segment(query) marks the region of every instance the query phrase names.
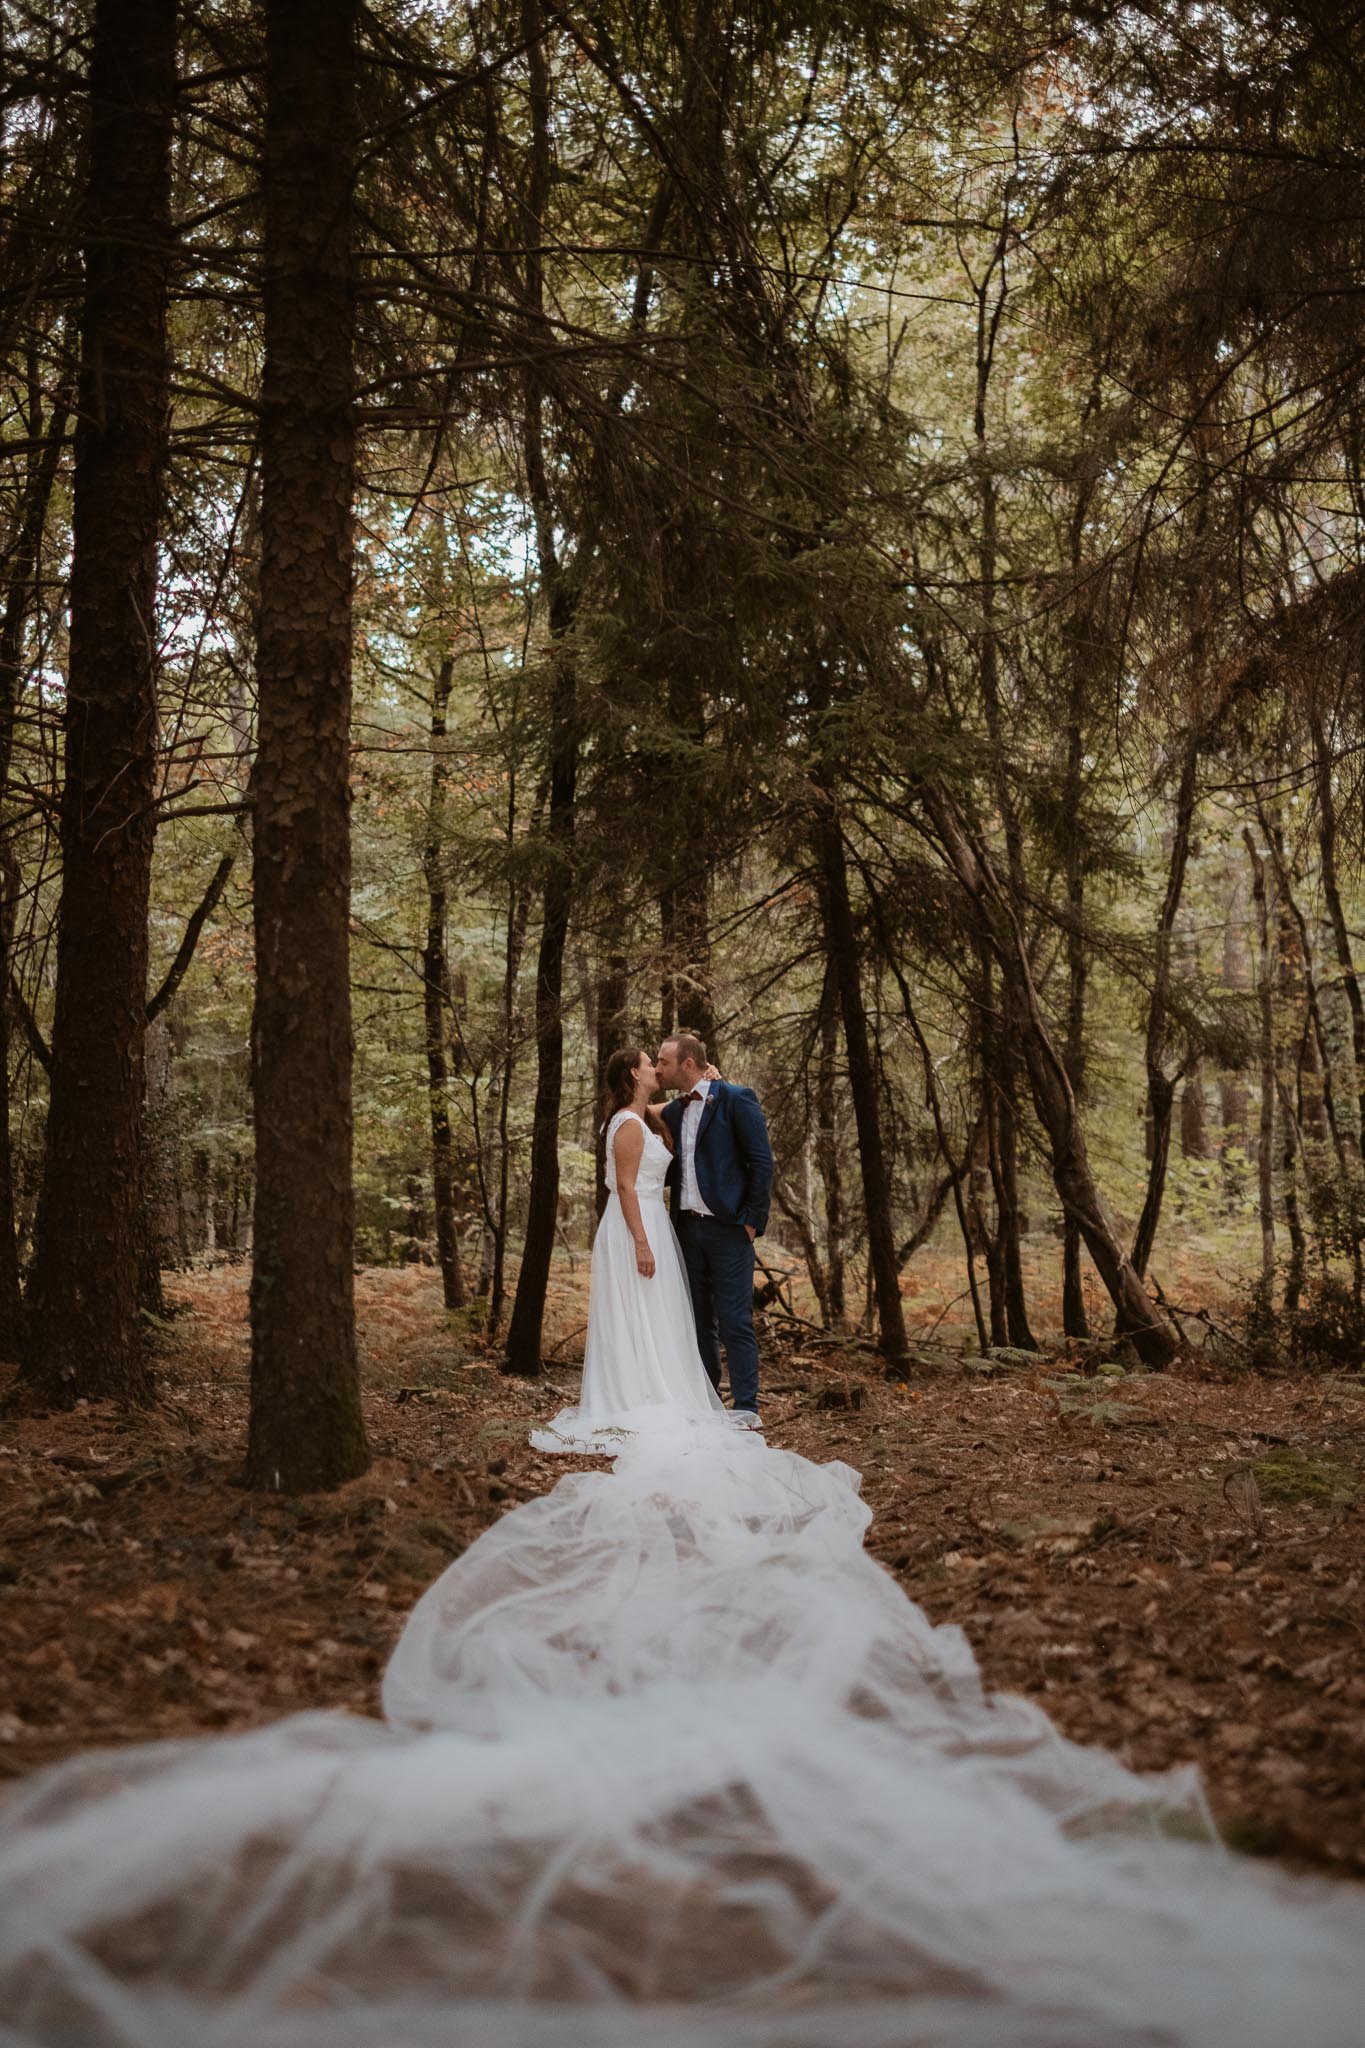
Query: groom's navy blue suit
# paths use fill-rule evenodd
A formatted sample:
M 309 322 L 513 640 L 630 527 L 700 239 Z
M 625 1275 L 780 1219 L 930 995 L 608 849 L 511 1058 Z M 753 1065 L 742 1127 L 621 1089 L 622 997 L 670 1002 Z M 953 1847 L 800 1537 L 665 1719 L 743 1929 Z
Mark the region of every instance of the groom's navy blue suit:
M 675 1146 L 667 1183 L 672 1192 L 672 1213 L 687 1267 L 700 1352 L 713 1386 L 720 1387 L 722 1344 L 728 1365 L 732 1405 L 738 1409 L 758 1409 L 758 1349 L 753 1327 L 754 1248 L 745 1225 L 761 1234 L 767 1223 L 774 1164 L 764 1115 L 752 1089 L 714 1080 L 702 1105 L 695 1147 L 695 1171 L 698 1191 L 710 1216 L 684 1211 L 682 1169 L 684 1099 L 673 1100 L 662 1110 Z

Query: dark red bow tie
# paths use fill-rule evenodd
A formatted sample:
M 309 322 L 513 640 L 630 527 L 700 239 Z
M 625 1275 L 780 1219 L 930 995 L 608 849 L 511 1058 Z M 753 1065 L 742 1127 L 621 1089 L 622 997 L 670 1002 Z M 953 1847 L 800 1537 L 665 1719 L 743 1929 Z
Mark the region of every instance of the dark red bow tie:
M 694 1102 L 701 1102 L 705 1100 L 705 1095 L 700 1091 L 695 1089 L 683 1098 L 684 1105 Z

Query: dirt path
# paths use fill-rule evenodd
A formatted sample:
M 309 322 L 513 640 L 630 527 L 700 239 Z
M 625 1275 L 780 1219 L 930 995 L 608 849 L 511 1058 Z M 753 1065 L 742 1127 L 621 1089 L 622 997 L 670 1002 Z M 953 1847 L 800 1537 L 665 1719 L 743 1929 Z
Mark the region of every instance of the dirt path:
M 861 1361 L 768 1348 L 768 1431 L 775 1443 L 859 1467 L 875 1517 L 869 1547 L 935 1619 L 964 1627 L 990 1684 L 1037 1697 L 1069 1736 L 1105 1744 L 1142 1769 L 1196 1761 L 1231 1839 L 1263 1854 L 1365 1875 L 1365 1379 L 1064 1378 L 1054 1364 L 971 1372 L 946 1359 L 908 1392 L 886 1387 Z M 251 1726 L 305 1706 L 376 1710 L 378 1676 L 415 1595 L 490 1521 L 564 1472 L 525 1443 L 526 1426 L 576 1394 L 570 1369 L 534 1385 L 505 1381 L 445 1327 L 430 1274 L 366 1272 L 358 1285 L 374 1469 L 341 1493 L 295 1502 L 246 1494 L 236 1483 L 245 1425 L 245 1280 L 222 1271 L 175 1287 L 195 1308 L 168 1335 L 159 1411 L 136 1422 L 93 1409 L 39 1421 L 0 1417 L 0 1773 L 12 1776 L 91 1744 Z

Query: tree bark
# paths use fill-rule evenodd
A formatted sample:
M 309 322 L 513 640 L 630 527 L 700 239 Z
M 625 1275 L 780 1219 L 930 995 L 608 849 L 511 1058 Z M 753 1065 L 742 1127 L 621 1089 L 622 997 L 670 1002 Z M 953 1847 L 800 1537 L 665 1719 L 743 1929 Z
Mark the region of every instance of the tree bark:
M 824 1274 L 830 1328 L 843 1329 L 847 1316 L 846 1286 L 845 1209 L 838 1135 L 836 1072 L 839 1014 L 838 990 L 832 968 L 827 966 L 822 986 L 819 1013 L 819 1048 L 816 1091 L 816 1159 L 823 1191 L 825 1249 Z
M 921 794 L 956 877 L 983 920 L 999 963 L 1009 1005 L 1008 1018 L 1024 1058 L 1036 1110 L 1049 1140 L 1053 1179 L 1065 1211 L 1074 1216 L 1085 1244 L 1116 1309 L 1120 1324 L 1147 1363 L 1159 1367 L 1168 1364 L 1180 1346 L 1175 1330 L 1150 1297 L 1120 1243 L 1089 1162 L 1083 1128 L 1062 1059 L 1042 1012 L 1023 941 L 1010 907 L 988 862 L 975 846 L 952 801 L 943 792 L 923 786 Z
M 1031 1350 L 1037 1348 L 1028 1320 L 1022 1269 L 1018 1202 L 1017 1119 L 1014 1060 L 1009 1033 L 1000 1030 L 995 1013 L 989 952 L 982 959 L 983 988 L 981 1046 L 983 1069 L 983 1116 L 997 1225 L 987 1248 L 993 1342 Z
M 1365 1151 L 1365 1002 L 1354 964 L 1349 932 L 1340 891 L 1337 866 L 1337 820 L 1331 758 L 1321 717 L 1315 711 L 1311 718 L 1319 818 L 1318 827 L 1321 877 L 1345 998 L 1351 1015 L 1357 1155 Z
M 1260 1292 L 1262 1313 L 1268 1318 L 1274 1307 L 1275 1245 L 1273 1158 L 1276 1083 L 1273 996 L 1266 869 L 1249 828 L 1243 834 L 1252 873 L 1253 897 L 1257 918 L 1258 936 L 1257 988 L 1260 1022 L 1260 1107 L 1258 1157 L 1258 1200 L 1261 1236 Z
M 432 756 L 427 834 L 422 857 L 427 896 L 427 926 L 423 957 L 424 1028 L 432 1154 L 433 1203 L 444 1306 L 450 1310 L 463 1308 L 467 1299 L 458 1246 L 454 1158 L 448 1094 L 449 1076 L 446 1050 L 452 1006 L 446 932 L 447 898 L 443 868 L 445 799 L 448 774 L 445 756 L 446 723 L 454 663 L 449 657 L 442 662 L 433 689 L 431 729 Z
M 1067 621 L 1068 671 L 1068 706 L 1062 810 L 1068 916 L 1066 929 L 1067 1005 L 1062 1055 L 1073 1094 L 1079 1103 L 1084 1100 L 1086 1075 L 1085 1031 L 1089 962 L 1084 926 L 1086 836 L 1082 803 L 1085 783 L 1085 708 L 1087 687 L 1096 665 L 1084 610 L 1093 585 L 1083 576 L 1086 518 L 1095 486 L 1089 473 L 1078 478 L 1076 500 L 1069 525 L 1069 561 L 1073 583 L 1073 610 Z M 1086 1338 L 1090 1334 L 1082 1281 L 1080 1232 L 1074 1217 L 1067 1213 L 1063 1219 L 1063 1331 L 1067 1337 Z M 1100 385 L 1096 376 L 1084 417 L 1088 423 L 1098 408 Z
M 1229 1070 L 1220 1073 L 1218 1083 L 1220 1131 L 1219 1151 L 1222 1176 L 1230 1201 L 1239 1200 L 1243 1163 L 1232 1156 L 1235 1150 L 1249 1160 L 1251 1151 L 1248 1129 L 1248 1088 L 1243 1071 Z M 1222 978 L 1224 987 L 1231 991 L 1250 991 L 1251 976 L 1243 914 L 1244 878 L 1234 870 L 1229 856 L 1226 872 L 1227 895 L 1222 952 Z
M 16 715 L 22 690 L 21 663 L 26 624 L 37 599 L 44 530 L 69 421 L 70 392 L 61 394 L 42 428 L 40 389 L 35 375 L 31 389 L 30 426 L 35 434 L 42 430 L 41 444 L 28 463 L 14 538 L 7 550 L 8 577 L 0 629 L 0 799 L 8 789 L 12 765 Z M 22 1355 L 22 1298 L 16 1225 L 10 1126 L 10 985 L 20 874 L 5 831 L 0 848 L 0 1358 L 17 1359 Z
M 596 1164 L 596 1214 L 599 1220 L 609 1198 L 605 1178 L 606 1121 L 602 1114 L 607 1064 L 612 1053 L 629 1042 L 628 1010 L 630 995 L 628 964 L 625 955 L 612 951 L 596 988 L 596 1091 L 593 1108 L 594 1153 Z
M 353 1303 L 352 1038 L 348 958 L 350 865 L 348 769 L 353 567 L 351 524 L 355 465 L 354 395 L 353 183 L 357 144 L 358 0 L 267 0 L 265 363 L 261 433 L 262 521 L 254 829 L 256 996 L 251 1037 L 256 1155 L 250 1430 L 246 1473 L 250 1485 L 293 1493 L 334 1487 L 366 1470 L 369 1458 L 361 1408 Z
M 140 1149 L 157 711 L 156 596 L 168 405 L 167 285 L 169 246 L 169 170 L 175 94 L 176 0 L 97 0 L 94 19 L 79 408 L 75 447 L 70 643 L 60 824 L 63 867 L 49 1113 L 36 1245 L 29 1288 L 25 1386 L 36 1398 L 67 1404 L 84 1395 L 143 1402 L 152 1394 L 138 1302 L 142 1195 Z
M 675 668 L 667 683 L 669 723 L 689 749 L 685 772 L 673 771 L 672 811 L 679 828 L 672 853 L 673 873 L 660 899 L 665 974 L 662 994 L 663 1036 L 678 1030 L 694 1032 L 706 1043 L 711 1059 L 719 1064 L 718 1034 L 711 967 L 709 881 L 713 835 L 710 796 L 702 765 L 706 741 L 706 669 L 711 651 L 705 636 L 681 675 Z M 674 596 L 680 610 L 699 601 L 683 579 Z M 679 573 L 665 564 L 666 591 L 671 591 Z M 680 544 L 673 553 L 685 559 L 690 551 Z
M 1187 736 L 1178 785 L 1166 889 L 1157 927 L 1153 984 L 1149 1004 L 1144 1057 L 1148 1079 L 1149 1169 L 1145 1199 L 1133 1241 L 1131 1262 L 1139 1278 L 1146 1273 L 1154 1244 L 1166 1187 L 1175 1095 L 1179 1074 L 1169 1075 L 1165 1065 L 1173 957 L 1174 929 L 1184 887 L 1196 804 L 1198 753 L 1197 734 L 1192 730 Z
M 828 954 L 840 1005 L 860 1157 L 871 1284 L 877 1312 L 878 1344 L 890 1376 L 908 1378 L 908 1347 L 891 1208 L 891 1188 L 880 1123 L 877 1083 L 861 983 L 861 974 L 848 885 L 847 864 L 841 824 L 831 794 L 822 788 L 816 822 L 816 836 Z
M 545 393 L 541 369 L 533 363 L 526 375 L 524 454 L 528 492 L 533 510 L 541 585 L 547 607 L 551 666 L 548 725 L 549 797 L 542 927 L 538 952 L 535 1005 L 537 1066 L 526 1234 L 502 1371 L 531 1377 L 540 1373 L 543 1320 L 558 1213 L 559 1173 L 558 1151 L 563 1072 L 563 968 L 574 895 L 573 840 L 579 745 L 576 665 L 567 641 L 576 603 L 559 557 L 544 446 Z M 552 175 L 550 140 L 550 78 L 542 39 L 544 25 L 539 0 L 522 0 L 530 86 L 532 153 L 530 180 L 524 207 L 529 238 L 524 303 L 538 334 L 543 311 L 543 275 L 539 251 Z
M 1182 1157 L 1201 1161 L 1209 1158 L 1211 1150 L 1206 1123 L 1203 1062 L 1196 1059 L 1186 1074 L 1181 1088 L 1180 1109 L 1180 1135 Z
M 17 866 L 6 847 L 0 855 L 0 960 L 6 971 L 6 979 L 0 982 L 0 1359 L 17 1360 L 23 1356 L 23 1308 L 14 1194 L 13 1158 L 10 1127 L 10 1005 L 7 988 L 8 968 L 15 932 L 19 877 Z
M 572 847 L 578 752 L 576 677 L 572 657 L 562 645 L 567 622 L 564 604 L 551 599 L 551 636 L 555 651 L 550 723 L 552 758 L 547 833 L 549 872 L 545 885 L 541 934 L 537 957 L 535 1005 L 537 1063 L 526 1231 L 502 1370 L 531 1377 L 540 1372 L 543 1318 L 558 1214 L 559 1171 L 558 1152 L 563 1076 L 563 969 L 574 890 Z

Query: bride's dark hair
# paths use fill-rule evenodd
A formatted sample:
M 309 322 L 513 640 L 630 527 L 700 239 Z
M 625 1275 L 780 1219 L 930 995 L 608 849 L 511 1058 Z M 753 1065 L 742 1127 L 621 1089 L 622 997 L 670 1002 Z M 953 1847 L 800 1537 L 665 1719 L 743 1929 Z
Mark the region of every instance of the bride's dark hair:
M 632 1105 L 635 1092 L 635 1076 L 644 1050 L 637 1045 L 619 1048 L 609 1055 L 605 1068 L 602 1106 L 604 1127 L 617 1112 Z M 644 1114 L 649 1124 L 672 1150 L 672 1140 L 663 1118 L 652 1105 L 647 1105 Z

